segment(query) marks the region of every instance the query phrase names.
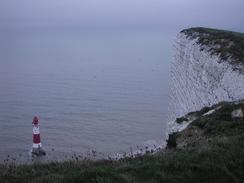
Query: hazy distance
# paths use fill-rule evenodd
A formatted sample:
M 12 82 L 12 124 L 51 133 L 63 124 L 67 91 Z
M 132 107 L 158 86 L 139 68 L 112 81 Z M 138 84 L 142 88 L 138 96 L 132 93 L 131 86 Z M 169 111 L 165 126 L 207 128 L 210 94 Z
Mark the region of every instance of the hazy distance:
M 244 31 L 244 25 L 243 21 L 244 13 L 244 0 L 238 0 L 172 0 L 68 0 L 44 0 L 40 1 L 36 0 L 0 0 L 0 29 L 17 29 L 46 28 L 63 28 L 100 29 L 118 29 L 122 30 L 131 29 L 158 29 L 177 30 L 194 26 L 200 26 L 217 28 L 234 30 L 235 31 Z

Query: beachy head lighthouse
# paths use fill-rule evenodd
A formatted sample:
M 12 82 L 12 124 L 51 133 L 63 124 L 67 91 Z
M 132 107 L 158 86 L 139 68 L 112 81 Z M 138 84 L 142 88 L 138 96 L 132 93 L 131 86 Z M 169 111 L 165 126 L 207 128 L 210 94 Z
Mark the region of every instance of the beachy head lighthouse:
M 33 142 L 32 151 L 32 155 L 38 156 L 42 156 L 46 155 L 46 153 L 42 148 L 41 140 L 40 135 L 40 127 L 38 118 L 35 116 L 33 119 L 32 126 L 33 124 Z

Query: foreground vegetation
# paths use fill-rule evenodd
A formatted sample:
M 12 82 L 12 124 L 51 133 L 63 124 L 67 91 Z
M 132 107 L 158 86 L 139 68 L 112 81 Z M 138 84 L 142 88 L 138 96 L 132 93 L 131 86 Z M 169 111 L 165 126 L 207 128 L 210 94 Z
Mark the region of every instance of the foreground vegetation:
M 126 183 L 130 182 L 137 183 L 157 183 L 161 182 L 176 183 L 199 183 L 203 182 L 230 183 L 234 182 L 239 183 L 244 182 L 244 118 L 231 118 L 231 111 L 236 108 L 244 107 L 243 103 L 237 105 L 233 103 L 224 103 L 221 109 L 209 115 L 202 116 L 193 122 L 183 131 L 175 134 L 176 141 L 179 145 L 184 141 L 184 146 L 172 148 L 159 152 L 153 155 L 148 154 L 134 158 L 125 158 L 118 161 L 99 161 L 95 162 L 89 161 L 71 161 L 59 163 L 55 162 L 44 164 L 22 165 L 0 165 L 0 183 L 15 182 L 32 182 L 36 183 L 43 182 L 47 182 L 54 183 L 58 182 L 97 183 Z

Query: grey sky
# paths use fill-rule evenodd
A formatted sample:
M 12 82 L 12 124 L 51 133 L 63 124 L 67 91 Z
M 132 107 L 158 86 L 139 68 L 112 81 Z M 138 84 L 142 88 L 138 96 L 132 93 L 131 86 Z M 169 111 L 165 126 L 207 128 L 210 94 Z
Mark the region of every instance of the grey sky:
M 216 27 L 226 29 L 230 29 L 244 32 L 244 0 L 0 0 L 0 28 L 17 28 L 54 27 L 78 27 L 117 28 L 133 28 L 168 29 L 179 29 L 194 26 Z

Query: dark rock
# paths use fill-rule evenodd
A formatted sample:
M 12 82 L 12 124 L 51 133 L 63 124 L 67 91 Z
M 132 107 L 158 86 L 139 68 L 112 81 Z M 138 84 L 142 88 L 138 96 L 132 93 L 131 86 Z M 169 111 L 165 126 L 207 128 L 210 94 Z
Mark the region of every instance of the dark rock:
M 167 140 L 167 143 L 166 148 L 168 149 L 172 148 L 176 148 L 177 145 L 176 140 L 176 133 L 173 133 L 169 134 L 169 136 Z
M 46 152 L 40 147 L 38 148 L 33 148 L 32 151 L 32 155 L 35 156 L 45 156 L 46 154 Z
M 180 123 L 179 124 L 185 121 L 188 121 L 188 119 L 184 117 L 180 117 L 182 118 L 176 118 L 176 123 Z

